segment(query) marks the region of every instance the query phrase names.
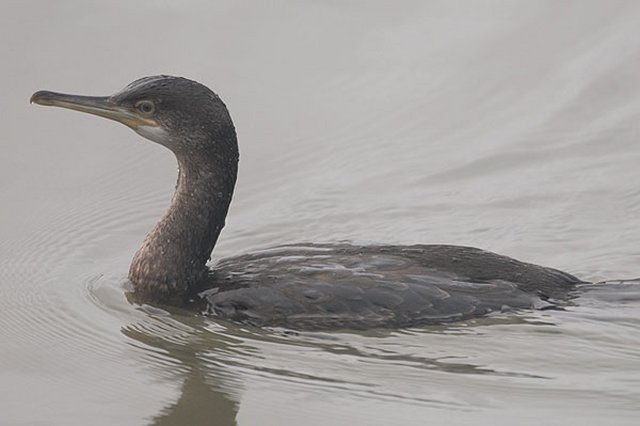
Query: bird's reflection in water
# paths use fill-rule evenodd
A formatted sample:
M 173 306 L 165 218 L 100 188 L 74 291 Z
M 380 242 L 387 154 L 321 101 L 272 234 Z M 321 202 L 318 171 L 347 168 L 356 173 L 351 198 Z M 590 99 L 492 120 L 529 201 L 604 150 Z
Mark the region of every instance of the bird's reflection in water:
M 172 404 L 162 409 L 160 413 L 152 418 L 148 424 L 157 426 L 198 425 L 236 425 L 236 417 L 238 410 L 238 404 L 224 388 L 222 381 L 224 374 L 217 374 L 211 365 L 206 365 L 199 355 L 204 352 L 219 349 L 227 343 L 212 339 L 200 340 L 197 331 L 202 327 L 192 328 L 186 323 L 180 323 L 167 316 L 159 322 L 157 317 L 148 323 L 145 321 L 132 324 L 122 329 L 123 334 L 149 348 L 157 349 L 165 359 L 170 358 L 177 365 L 170 365 L 170 375 L 176 382 L 182 380 L 179 398 Z M 161 376 L 167 376 L 167 362 L 163 363 L 153 363 L 156 368 L 162 369 Z M 198 321 L 191 317 L 190 322 Z
M 294 393 L 298 385 L 311 386 L 319 401 L 325 394 L 328 402 L 338 391 L 347 399 L 382 399 L 402 404 L 415 404 L 433 407 L 461 408 L 464 404 L 438 392 L 444 372 L 452 385 L 471 376 L 488 378 L 510 377 L 525 380 L 547 380 L 546 376 L 516 369 L 496 370 L 483 363 L 468 362 L 484 351 L 482 343 L 496 326 L 554 329 L 553 320 L 535 311 L 528 315 L 503 315 L 479 319 L 463 324 L 442 325 L 408 330 L 379 329 L 362 332 L 298 332 L 279 329 L 262 329 L 218 322 L 205 317 L 195 317 L 188 312 L 172 314 L 145 306 L 143 314 L 121 331 L 146 351 L 145 363 L 153 369 L 156 377 L 166 378 L 175 383 L 181 383 L 180 396 L 150 420 L 152 425 L 235 425 L 239 408 L 240 394 L 255 380 L 273 385 L 274 392 L 285 388 Z M 408 391 L 404 383 L 415 381 L 417 376 L 424 392 Z M 354 370 L 354 359 L 358 366 Z

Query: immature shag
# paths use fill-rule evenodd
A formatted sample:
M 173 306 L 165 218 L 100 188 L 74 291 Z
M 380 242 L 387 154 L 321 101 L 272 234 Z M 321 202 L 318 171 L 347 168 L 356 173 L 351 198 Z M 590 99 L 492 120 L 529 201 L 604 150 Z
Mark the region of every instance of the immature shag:
M 213 316 L 263 326 L 282 326 L 299 329 L 398 327 L 451 322 L 502 310 L 549 306 L 548 300 L 566 298 L 580 280 L 572 275 L 553 269 L 526 263 L 475 248 L 445 245 L 379 246 L 360 246 L 345 244 L 302 244 L 283 246 L 218 261 L 210 271 L 206 265 L 222 229 L 235 186 L 239 156 L 235 130 L 227 108 L 217 95 L 202 84 L 183 78 L 168 76 L 154 76 L 139 79 L 111 97 L 88 97 L 41 91 L 32 95 L 31 102 L 42 105 L 63 107 L 105 117 L 125 124 L 144 137 L 165 146 L 175 154 L 179 165 L 178 183 L 170 208 L 147 237 L 130 264 L 129 277 L 134 286 L 136 299 L 166 304 L 181 304 L 197 292 L 207 303 L 207 313 Z

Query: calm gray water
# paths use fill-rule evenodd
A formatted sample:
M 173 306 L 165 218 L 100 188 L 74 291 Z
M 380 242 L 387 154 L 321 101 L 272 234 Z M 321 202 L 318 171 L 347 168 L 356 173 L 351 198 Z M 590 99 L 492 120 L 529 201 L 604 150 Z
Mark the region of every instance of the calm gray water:
M 284 243 L 299 242 L 451 243 L 476 246 L 570 272 L 588 280 L 640 278 L 640 1 L 452 1 L 176 2 L 6 1 L 0 2 L 0 112 L 0 425 L 423 425 L 427 424 L 472 425 L 636 425 L 640 414 L 640 288 L 617 284 L 584 295 L 567 311 L 510 314 L 443 327 L 390 331 L 285 334 L 282 330 L 259 330 L 128 304 L 124 290 L 129 259 L 172 197 L 176 166 L 170 153 L 118 124 L 73 112 L 29 106 L 28 97 L 37 89 L 108 95 L 138 77 L 160 73 L 183 75 L 205 83 L 221 95 L 234 117 L 241 146 L 241 169 L 236 195 L 215 258 Z

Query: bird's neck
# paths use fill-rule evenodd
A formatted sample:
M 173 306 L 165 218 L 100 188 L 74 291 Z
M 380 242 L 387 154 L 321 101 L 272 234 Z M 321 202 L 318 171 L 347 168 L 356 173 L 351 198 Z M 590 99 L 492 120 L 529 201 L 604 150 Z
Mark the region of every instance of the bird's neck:
M 177 155 L 179 170 L 178 182 L 170 207 L 162 218 L 148 235 L 143 244 L 134 257 L 129 272 L 129 278 L 135 285 L 136 293 L 146 299 L 166 301 L 184 297 L 187 293 L 206 273 L 206 263 L 209 259 L 224 224 L 236 181 L 238 156 L 236 151 L 225 154 L 202 152 Z

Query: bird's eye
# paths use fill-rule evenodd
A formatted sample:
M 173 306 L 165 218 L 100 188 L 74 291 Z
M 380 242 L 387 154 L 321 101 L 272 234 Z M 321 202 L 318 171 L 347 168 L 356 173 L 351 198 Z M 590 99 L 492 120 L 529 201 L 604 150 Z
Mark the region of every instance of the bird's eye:
M 155 111 L 155 107 L 154 103 L 148 100 L 142 100 L 144 101 L 140 101 L 136 104 L 136 108 L 142 113 L 146 115 L 150 115 L 151 114 Z

